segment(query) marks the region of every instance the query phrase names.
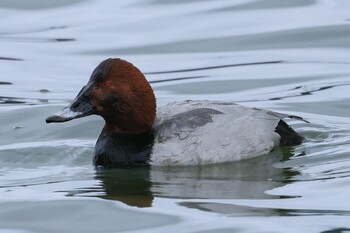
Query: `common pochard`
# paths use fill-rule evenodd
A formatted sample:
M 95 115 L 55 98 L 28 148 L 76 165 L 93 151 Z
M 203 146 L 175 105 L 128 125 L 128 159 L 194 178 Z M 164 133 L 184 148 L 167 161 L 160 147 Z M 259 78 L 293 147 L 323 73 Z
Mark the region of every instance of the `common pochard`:
M 297 145 L 301 143 L 303 138 L 281 119 L 286 118 L 303 119 L 299 117 L 256 108 L 252 108 L 241 106 L 232 102 L 208 101 L 184 101 L 171 103 L 156 110 L 156 100 L 152 89 L 145 77 L 134 65 L 122 59 L 110 58 L 100 63 L 93 72 L 87 84 L 82 89 L 72 103 L 61 111 L 47 118 L 46 123 L 63 122 L 91 115 L 99 115 L 106 121 L 95 147 L 94 164 L 98 166 L 109 167 L 127 165 L 199 165 L 234 161 L 256 157 L 268 153 L 276 146 Z

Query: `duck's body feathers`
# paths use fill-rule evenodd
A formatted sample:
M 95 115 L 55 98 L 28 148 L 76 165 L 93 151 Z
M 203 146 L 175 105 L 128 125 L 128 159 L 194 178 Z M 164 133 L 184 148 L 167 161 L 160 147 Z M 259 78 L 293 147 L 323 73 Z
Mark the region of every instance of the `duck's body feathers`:
M 182 102 L 175 102 L 158 109 L 157 117 L 154 126 L 154 141 L 151 158 L 151 165 L 195 165 L 226 162 L 252 158 L 270 152 L 273 148 L 281 143 L 288 144 L 288 142 L 294 144 L 300 144 L 302 138 L 284 122 L 281 120 L 288 117 L 302 120 L 302 118 L 256 108 L 249 108 L 230 102 L 196 101 L 184 101 Z M 296 140 L 289 140 L 284 139 L 293 136 Z

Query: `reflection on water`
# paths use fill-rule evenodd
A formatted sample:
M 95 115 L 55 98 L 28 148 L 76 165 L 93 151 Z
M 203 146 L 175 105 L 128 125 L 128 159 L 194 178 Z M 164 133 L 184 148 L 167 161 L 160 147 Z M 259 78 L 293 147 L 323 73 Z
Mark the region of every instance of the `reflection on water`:
M 39 43 L 46 42 L 68 42 L 75 41 L 75 39 L 73 38 L 39 38 L 23 37 L 19 38 L 6 36 L 2 36 L 1 35 L 0 40 L 9 41 L 14 42 L 12 41 L 21 42 L 35 42 Z M 13 58 L 12 60 L 14 60 Z
M 88 54 L 110 55 L 111 54 L 150 54 L 155 53 L 159 54 L 168 53 L 185 53 L 189 52 L 193 53 L 202 52 L 217 52 L 238 51 L 284 49 L 297 48 L 317 48 L 321 47 L 336 48 L 346 48 L 350 47 L 350 25 L 344 24 L 345 25 L 333 26 L 324 26 L 289 30 L 276 32 L 260 33 L 251 35 L 229 36 L 211 39 L 193 39 L 182 42 L 174 42 L 155 45 L 141 46 L 126 48 L 122 48 L 118 49 L 110 48 L 103 50 L 97 50 L 88 52 Z
M 22 59 L 16 58 L 4 57 L 0 57 L 0 60 L 4 60 L 15 61 L 22 61 Z
M 231 7 L 225 8 L 220 9 L 220 10 L 227 11 L 238 10 L 236 11 L 249 10 L 260 10 L 269 9 L 299 7 L 303 7 L 312 5 L 318 2 L 315 0 L 292 0 L 294 1 L 288 0 L 257 0 L 259 1 L 254 1 L 246 3 L 236 5 Z
M 69 27 L 65 26 L 51 26 L 49 27 L 41 28 L 29 29 L 25 28 L 21 30 L 13 30 L 1 31 L 0 34 L 0 40 L 12 42 L 40 42 L 38 43 L 45 42 L 71 42 L 77 40 L 73 38 L 50 38 L 38 37 L 37 35 L 41 33 L 49 32 L 53 30 L 57 30 L 66 29 Z M 14 58 L 0 57 L 0 61 L 1 60 L 24 61 L 22 59 Z M 33 34 L 33 36 L 22 36 L 28 34 L 30 35 Z
M 52 30 L 63 29 L 67 28 L 67 26 L 50 26 L 50 27 L 34 29 L 29 29 L 25 28 L 21 30 L 12 30 L 2 31 L 0 32 L 0 36 L 7 35 L 15 35 L 28 34 L 44 32 Z
M 249 63 L 233 64 L 221 65 L 213 66 L 209 66 L 197 68 L 185 69 L 181 69 L 165 71 L 149 72 L 145 72 L 145 75 L 152 74 L 159 74 L 178 73 L 186 72 L 201 71 L 206 70 L 217 69 L 233 67 L 245 66 L 258 65 L 265 65 L 282 63 L 284 61 L 266 61 L 264 62 L 257 62 Z M 166 80 L 169 81 L 175 81 L 173 80 Z
M 350 211 L 332 210 L 307 209 L 285 209 L 263 208 L 256 208 L 245 206 L 236 205 L 231 203 L 227 203 L 225 204 L 212 202 L 205 200 L 207 201 L 188 202 L 184 201 L 179 204 L 188 208 L 197 209 L 203 211 L 219 213 L 227 215 L 230 217 L 246 216 L 244 217 L 260 216 L 264 217 L 271 216 L 306 216 L 304 215 L 310 216 L 335 215 L 346 216 L 350 216 Z
M 101 181 L 100 187 L 80 188 L 77 195 L 90 196 L 94 196 L 106 199 L 120 201 L 128 205 L 140 207 L 151 207 L 154 198 L 157 197 L 181 199 L 258 199 L 281 198 L 283 197 L 267 195 L 265 191 L 284 185 L 300 173 L 289 168 L 276 168 L 272 165 L 281 160 L 286 160 L 294 154 L 290 147 L 285 148 L 279 148 L 270 154 L 265 156 L 235 163 L 210 165 L 203 166 L 199 167 L 195 166 L 185 167 L 149 167 L 119 168 L 97 171 L 95 178 Z M 69 191 L 69 196 L 73 196 L 74 191 Z
M 0 96 L 0 104 L 5 104 L 10 105 L 14 104 L 17 105 L 22 104 L 31 105 L 35 105 L 39 104 L 48 103 L 48 100 L 46 99 L 28 99 L 18 98 L 14 97 Z
M 98 196 L 105 199 L 114 200 L 120 201 L 128 205 L 140 207 L 148 207 L 152 206 L 152 202 L 154 197 L 151 191 L 152 183 L 150 179 L 150 171 L 148 167 L 142 167 L 130 168 L 125 168 L 106 170 L 98 171 L 95 178 L 101 181 L 101 185 L 100 190 L 104 192 L 104 195 Z
M 85 1 L 87 0 L 61 0 L 55 1 L 35 0 L 28 1 L 26 0 L 1 0 L 0 5 L 0 7 L 5 8 L 17 9 L 26 10 L 43 10 L 43 9 L 59 7 L 66 6 L 70 4 L 74 4 Z

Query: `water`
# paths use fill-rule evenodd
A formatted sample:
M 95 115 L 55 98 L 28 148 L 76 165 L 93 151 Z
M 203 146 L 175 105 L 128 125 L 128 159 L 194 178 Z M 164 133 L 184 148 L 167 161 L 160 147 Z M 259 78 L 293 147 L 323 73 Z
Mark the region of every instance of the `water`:
M 85 0 L 77 1 L 69 0 L 49 1 L 2 0 L 0 4 L 0 122 L 0 165 L 0 232 L 85 232 L 259 232 L 350 232 L 350 146 L 350 107 L 349 102 L 350 82 L 350 2 L 346 0 L 222 0 L 218 1 L 132 0 L 127 1 Z M 268 155 L 236 163 L 198 167 L 174 167 L 143 169 L 123 168 L 97 172 L 91 164 L 94 144 L 103 124 L 101 118 L 93 117 L 55 125 L 46 125 L 44 119 L 67 104 L 87 81 L 94 67 L 107 57 L 121 57 L 132 62 L 144 72 L 155 90 L 159 107 L 172 101 L 190 99 L 233 100 L 243 105 L 259 107 L 302 116 L 312 123 L 289 121 L 307 139 L 302 145 L 291 148 L 278 148 Z

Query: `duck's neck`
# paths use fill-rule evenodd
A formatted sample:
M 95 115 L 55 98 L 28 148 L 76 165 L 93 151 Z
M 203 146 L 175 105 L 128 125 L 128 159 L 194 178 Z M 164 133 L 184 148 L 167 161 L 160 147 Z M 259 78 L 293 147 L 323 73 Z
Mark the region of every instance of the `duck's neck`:
M 100 135 L 97 141 L 95 148 L 94 165 L 97 166 L 110 167 L 130 165 L 148 165 L 150 161 L 150 158 L 152 151 L 154 137 L 152 131 L 142 133 L 134 134 L 129 134 L 117 132 L 111 132 L 103 130 Z

